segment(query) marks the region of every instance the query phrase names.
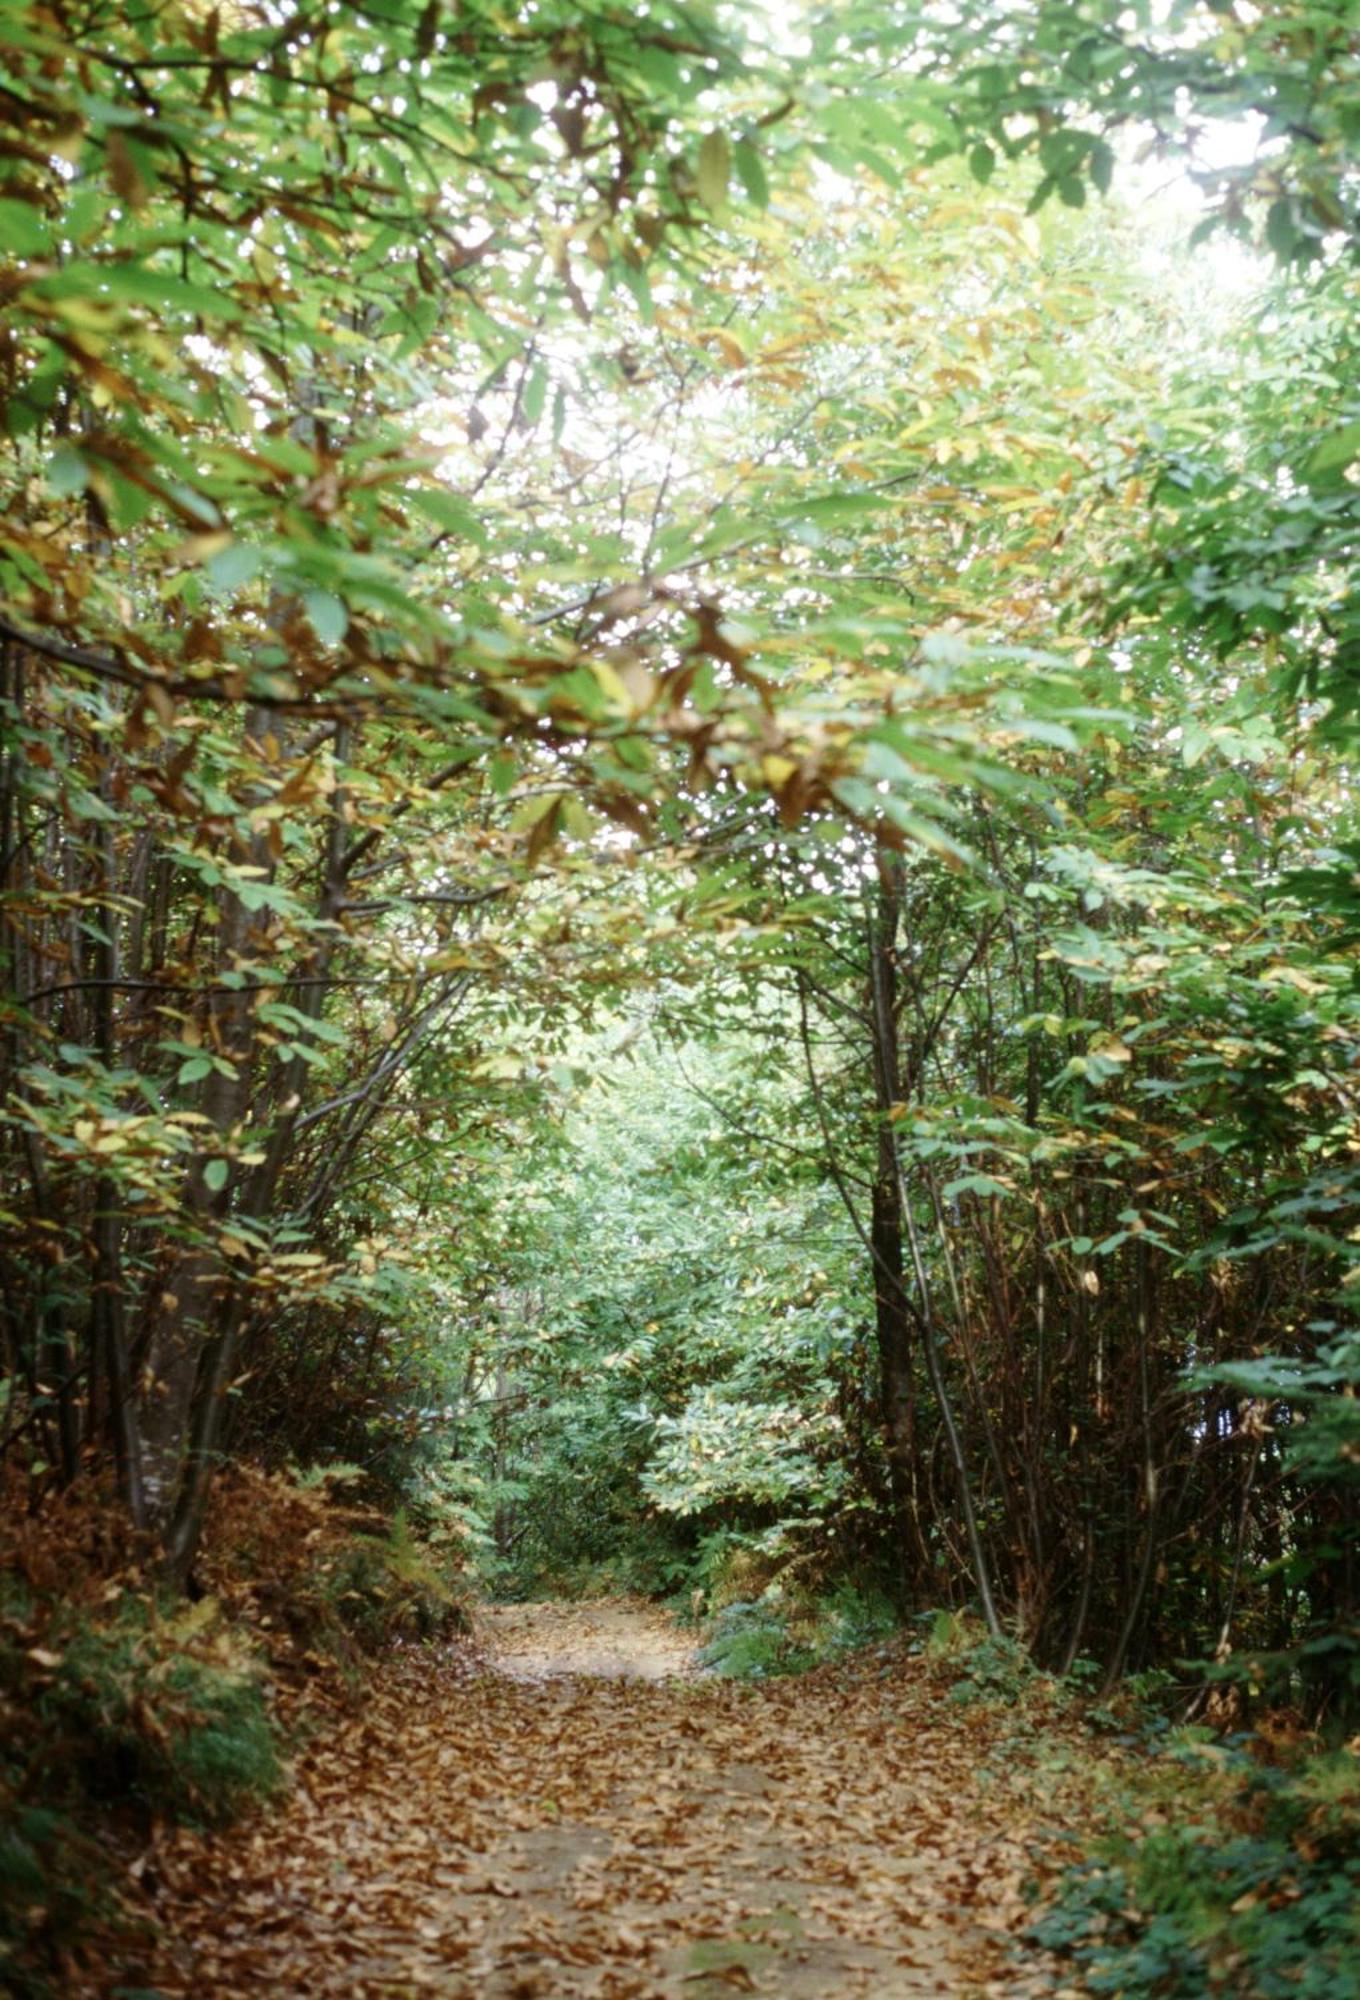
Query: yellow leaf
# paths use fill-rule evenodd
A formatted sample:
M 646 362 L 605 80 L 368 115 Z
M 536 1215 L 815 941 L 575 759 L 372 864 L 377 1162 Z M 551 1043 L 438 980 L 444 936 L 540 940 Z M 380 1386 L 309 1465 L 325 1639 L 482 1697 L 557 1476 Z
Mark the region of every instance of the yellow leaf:
M 1317 981 L 1298 968 L 1277 962 L 1266 968 L 1260 976 L 1260 983 L 1265 984 L 1287 985 L 1305 995 L 1315 995 L 1328 992 L 1330 988 L 1326 982 Z
M 615 666 L 608 660 L 600 658 L 590 661 L 590 670 L 602 690 L 611 701 L 625 709 L 632 706 L 627 687 Z

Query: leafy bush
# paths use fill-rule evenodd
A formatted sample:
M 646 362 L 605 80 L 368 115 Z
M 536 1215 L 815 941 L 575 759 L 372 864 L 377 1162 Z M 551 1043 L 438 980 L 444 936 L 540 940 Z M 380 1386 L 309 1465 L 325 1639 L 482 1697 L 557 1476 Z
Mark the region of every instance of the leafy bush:
M 765 1598 L 752 1601 L 739 1600 L 725 1606 L 716 1616 L 711 1637 L 699 1655 L 701 1666 L 724 1676 L 736 1678 L 760 1678 L 799 1671 L 815 1664 L 815 1654 L 792 1639 L 786 1614 L 777 1599 Z
M 275 1730 L 268 1711 L 259 1665 L 237 1634 L 224 1627 L 214 1599 L 166 1622 L 141 1602 L 123 1605 L 108 1626 L 77 1624 L 48 1684 L 36 1692 L 35 1709 L 89 1796 L 137 1804 L 152 1814 L 220 1821 L 276 1791 L 282 1779 Z
M 400 1515 L 394 1522 L 337 1502 L 328 1489 L 349 1483 L 344 1472 L 303 1481 L 238 1466 L 224 1477 L 197 1577 L 211 1592 L 189 1606 L 149 1591 L 130 1541 L 108 1532 L 109 1512 L 99 1492 L 75 1490 L 44 1520 L 16 1508 L 0 1515 L 0 1986 L 37 1999 L 69 1990 L 70 1955 L 92 1931 L 127 1932 L 107 1858 L 83 1829 L 101 1826 L 115 1806 L 121 1819 L 221 1822 L 272 1796 L 283 1782 L 280 1742 L 307 1724 L 309 1691 L 319 1676 L 341 1686 L 362 1648 L 405 1635 L 424 1636 L 461 1622 L 458 1549 L 431 1549 Z
M 48 1808 L 22 1802 L 17 1795 L 20 1770 L 8 1762 L 0 1773 L 0 1989 L 26 2000 L 56 2000 L 62 1985 L 62 1947 L 110 1917 L 114 1908 L 107 1886 L 105 1857 L 93 1842 L 79 1832 L 68 1816 Z
M 1075 1696 L 1083 1723 L 1091 1730 L 1115 1736 L 1125 1743 L 1132 1741 L 1152 1750 L 1171 1729 L 1173 1712 L 1186 1695 L 1184 1677 L 1168 1669 L 1150 1668 L 1124 1677 L 1111 1688 L 1104 1688 L 1105 1670 L 1099 1662 L 1081 1656 L 1072 1662 L 1061 1682 Z
M 928 1663 L 947 1668 L 954 1677 L 950 1699 L 963 1703 L 982 1701 L 1016 1702 L 1041 1679 L 1024 1647 L 1009 1637 L 989 1635 L 981 1622 L 969 1614 L 940 1609 L 921 1617 L 928 1629 L 920 1650 Z
M 414 1535 L 403 1511 L 385 1534 L 355 1536 L 324 1563 L 324 1597 L 339 1619 L 364 1647 L 372 1651 L 396 1637 L 431 1638 L 453 1629 L 466 1629 L 467 1617 L 446 1564 Z
M 671 1523 L 642 1519 L 631 1523 L 603 1550 L 588 1543 L 575 1551 L 571 1545 L 571 1517 L 563 1515 L 553 1544 L 534 1521 L 535 1534 L 519 1543 L 510 1556 L 484 1555 L 478 1565 L 482 1585 L 492 1597 L 512 1601 L 546 1597 L 571 1599 L 620 1594 L 667 1600 L 679 1616 L 691 1603 L 699 1572 L 690 1539 L 676 1533 Z
M 270 1713 L 260 1658 L 211 1599 L 166 1618 L 153 1599 L 123 1591 L 103 1605 L 55 1603 L 11 1579 L 0 1608 L 0 1986 L 33 1996 L 64 1991 L 67 1952 L 96 1926 L 127 1927 L 113 1892 L 107 1858 L 84 1830 L 96 1810 L 112 1806 L 144 1816 L 219 1822 L 277 1791 L 282 1779 L 277 1726 Z
M 1299 1505 L 1293 1536 L 1296 1545 L 1282 1567 L 1309 1611 L 1295 1644 L 1269 1651 L 1260 1647 L 1217 1662 L 1208 1670 L 1214 1678 L 1245 1684 L 1252 1692 L 1268 1687 L 1275 1699 L 1300 1700 L 1311 1716 L 1353 1717 L 1360 1712 L 1360 1638 L 1348 1550 L 1360 1488 L 1360 1334 L 1331 1320 L 1313 1320 L 1307 1330 L 1320 1344 L 1312 1361 L 1276 1353 L 1203 1371 L 1200 1381 L 1218 1383 L 1269 1408 L 1282 1442 L 1281 1469 L 1298 1480 Z M 1336 1207 L 1336 1200 L 1313 1191 L 1311 1199 L 1319 1211 Z M 1279 1206 L 1281 1214 L 1304 1205 L 1303 1196 Z M 1350 1256 L 1353 1237 L 1333 1246 Z
M 1031 1928 L 1034 1941 L 1076 1961 L 1086 1990 L 1098 1993 L 1156 1995 L 1178 2000 L 1219 1993 L 1249 1996 L 1253 2000 L 1325 2000 L 1356 1991 L 1354 1970 L 1360 1959 L 1360 1779 L 1354 1756 L 1309 1757 L 1288 1768 L 1261 1768 L 1240 1755 L 1238 1787 L 1222 1802 L 1191 1797 L 1188 1823 L 1111 1835 L 1067 1875 L 1056 1899 Z
M 888 1639 L 900 1629 L 901 1615 L 891 1597 L 881 1590 L 847 1581 L 830 1591 L 817 1600 L 817 1621 L 826 1635 L 825 1644 L 831 1652 L 840 1653 L 859 1649 Z
M 276 1671 L 289 1679 L 308 1676 L 330 1661 L 351 1669 L 357 1664 L 357 1652 L 374 1649 L 396 1637 L 430 1637 L 467 1624 L 460 1596 L 466 1586 L 464 1545 L 417 1537 L 405 1512 L 390 1522 L 372 1511 L 339 1502 L 330 1489 L 353 1484 L 353 1468 L 337 1467 L 319 1475 L 269 1474 L 238 1465 L 220 1480 L 215 1514 L 200 1569 L 234 1615 L 258 1633 Z
M 897 1627 L 897 1614 L 888 1599 L 846 1582 L 827 1595 L 813 1598 L 786 1597 L 776 1584 L 757 1599 L 732 1601 L 716 1612 L 711 1637 L 700 1655 L 700 1664 L 721 1675 L 737 1678 L 761 1678 L 804 1671 L 889 1636 Z

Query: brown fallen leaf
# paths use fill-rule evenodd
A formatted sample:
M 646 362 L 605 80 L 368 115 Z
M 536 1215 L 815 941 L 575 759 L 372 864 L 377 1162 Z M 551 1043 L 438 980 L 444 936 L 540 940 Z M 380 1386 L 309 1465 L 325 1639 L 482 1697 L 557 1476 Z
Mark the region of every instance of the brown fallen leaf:
M 847 2000 L 857 1994 L 1052 1992 L 1052 1967 L 1014 1943 L 1026 1909 L 1018 1885 L 1034 1871 L 1038 1815 L 1055 1816 L 1057 1782 L 993 1739 L 1004 1722 L 943 1703 L 927 1669 L 901 1655 L 862 1671 L 854 1662 L 789 1681 L 744 1685 L 685 1675 L 686 1641 L 649 1611 L 619 1604 L 517 1607 L 491 1641 L 505 1644 L 508 1672 L 468 1645 L 395 1652 L 376 1673 L 362 1710 L 332 1710 L 298 1757 L 296 1790 L 280 1811 L 217 1837 L 184 1828 L 161 1830 L 141 1890 L 160 1933 L 132 1979 L 94 1974 L 70 1987 L 71 2000 L 104 2000 L 115 1984 L 153 1986 L 170 2000 L 381 1999 L 430 1991 L 450 2000 L 513 2000 L 514 1994 L 649 2000 L 701 1983 L 792 2000 Z M 691 1952 L 702 1939 L 721 1947 L 709 1969 L 694 1972 Z

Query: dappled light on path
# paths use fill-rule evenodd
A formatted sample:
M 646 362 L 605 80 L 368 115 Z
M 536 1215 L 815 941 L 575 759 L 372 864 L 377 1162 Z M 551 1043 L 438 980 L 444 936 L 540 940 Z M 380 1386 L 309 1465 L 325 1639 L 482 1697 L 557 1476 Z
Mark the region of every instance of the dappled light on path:
M 897 1647 L 797 1679 L 742 1685 L 692 1671 L 692 1645 L 645 1609 L 615 1601 L 591 1606 L 522 1606 L 491 1610 L 475 1649 L 412 1650 L 393 1660 L 358 1718 L 341 1719 L 301 1757 L 296 1795 L 283 1813 L 213 1842 L 183 1833 L 164 1836 L 152 1860 L 167 1945 L 151 1981 L 166 1998 L 303 1995 L 352 2000 L 430 1993 L 456 2000 L 521 2000 L 562 1994 L 618 2000 L 760 1992 L 796 2000 L 1054 1992 L 1051 1973 L 1015 1944 L 1037 1818 L 1052 1814 L 1051 1788 L 1006 1711 L 964 1710 Z

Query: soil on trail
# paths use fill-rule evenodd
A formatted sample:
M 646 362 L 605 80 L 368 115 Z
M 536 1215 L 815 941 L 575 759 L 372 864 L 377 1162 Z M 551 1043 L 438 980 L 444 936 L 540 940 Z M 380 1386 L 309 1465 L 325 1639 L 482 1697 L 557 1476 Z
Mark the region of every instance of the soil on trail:
M 659 1680 L 695 1671 L 697 1644 L 670 1619 L 650 1606 L 630 1601 L 600 1600 L 584 1603 L 540 1603 L 483 1607 L 477 1625 L 498 1670 L 524 1679 L 551 1678 L 567 1674 Z
M 1012 1717 L 959 1708 L 920 1665 L 891 1650 L 793 1680 L 737 1684 L 694 1672 L 692 1647 L 646 1607 L 612 1603 L 495 1608 L 483 1614 L 476 1647 L 411 1649 L 386 1666 L 359 1717 L 339 1715 L 299 1760 L 296 1790 L 282 1809 L 218 1839 L 165 1834 L 145 1866 L 163 1944 L 145 1982 L 161 1996 L 396 2000 L 433 1993 L 451 2000 L 521 2000 L 558 1995 L 623 2000 L 767 1994 L 786 2000 L 1054 1993 L 1052 1969 L 1015 1942 L 1025 1917 L 1019 1886 L 1054 1800 Z

